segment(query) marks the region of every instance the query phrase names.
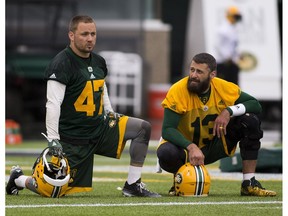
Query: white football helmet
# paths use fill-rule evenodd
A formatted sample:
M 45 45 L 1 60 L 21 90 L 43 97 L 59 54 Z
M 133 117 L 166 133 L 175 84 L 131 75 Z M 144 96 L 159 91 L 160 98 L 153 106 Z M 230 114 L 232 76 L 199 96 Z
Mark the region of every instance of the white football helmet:
M 196 166 L 192 166 L 189 161 L 188 163 L 184 164 L 178 171 L 175 176 L 175 186 L 176 196 L 208 196 L 210 188 L 210 182 L 211 184 L 210 176 L 207 170 L 204 165 Z
M 59 156 L 51 156 L 49 153 L 49 148 L 45 148 L 35 162 L 32 169 L 32 173 L 33 183 L 38 193 L 43 196 L 57 198 L 55 197 L 60 197 L 64 195 L 67 189 L 70 178 L 70 167 L 67 158 L 62 154 Z

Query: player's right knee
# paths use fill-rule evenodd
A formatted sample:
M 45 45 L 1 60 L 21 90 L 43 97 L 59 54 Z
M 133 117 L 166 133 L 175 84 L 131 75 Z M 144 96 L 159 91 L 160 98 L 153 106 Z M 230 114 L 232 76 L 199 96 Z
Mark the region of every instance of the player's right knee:
M 175 159 L 175 155 L 172 150 L 171 152 L 170 149 L 168 145 L 163 144 L 159 146 L 157 150 L 157 157 L 158 157 L 160 161 L 165 162 L 169 162 L 169 158 L 170 160 L 170 162 L 172 158 L 172 161 L 174 157 Z
M 176 173 L 181 165 L 183 164 L 181 160 L 179 160 L 179 153 L 175 148 L 171 148 L 172 146 L 168 144 L 163 144 L 159 146 L 157 150 L 157 156 L 159 160 L 159 164 L 162 169 L 168 172 L 172 173 Z

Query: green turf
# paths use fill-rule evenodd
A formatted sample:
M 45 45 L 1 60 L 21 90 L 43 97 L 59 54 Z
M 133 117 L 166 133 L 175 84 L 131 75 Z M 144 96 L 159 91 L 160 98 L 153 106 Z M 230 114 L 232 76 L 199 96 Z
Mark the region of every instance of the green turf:
M 147 215 L 219 215 L 223 216 L 238 215 L 260 216 L 267 215 L 282 215 L 282 181 L 261 181 L 262 185 L 267 188 L 277 192 L 277 197 L 244 197 L 240 196 L 240 180 L 220 180 L 212 179 L 211 184 L 210 193 L 208 197 L 169 197 L 167 193 L 172 184 L 172 179 L 171 175 L 166 173 L 158 174 L 151 172 L 142 174 L 142 179 L 151 191 L 155 191 L 161 194 L 162 198 L 131 198 L 123 197 L 117 187 L 122 187 L 127 177 L 127 172 L 123 171 L 113 171 L 105 170 L 103 171 L 94 171 L 93 191 L 86 193 L 82 193 L 66 196 L 62 198 L 43 198 L 27 190 L 20 191 L 19 196 L 5 196 L 5 211 L 6 215 L 19 215 L 23 216 L 38 215 L 44 216 L 67 215 L 75 215 L 79 216 L 94 215 L 136 215 L 138 216 Z M 36 157 L 32 156 L 14 156 L 6 155 L 6 175 L 9 175 L 9 170 L 12 165 L 18 164 L 22 167 L 25 174 L 29 174 Z M 129 160 L 129 155 L 126 148 L 120 160 L 96 156 L 94 162 L 95 166 L 128 166 Z M 5 149 L 27 149 L 36 148 L 40 150 L 46 146 L 44 142 L 30 142 L 17 146 L 9 146 Z M 145 166 L 154 166 L 156 160 L 155 147 L 151 147 L 147 156 Z M 218 164 L 216 163 L 207 168 L 217 168 Z
M 267 197 L 263 198 L 253 197 L 243 197 L 239 196 L 239 183 L 235 181 L 224 181 L 216 180 L 212 182 L 210 193 L 209 197 L 168 197 L 166 193 L 171 184 L 170 182 L 149 182 L 148 185 L 150 190 L 156 191 L 163 195 L 161 198 L 130 198 L 122 197 L 121 192 L 115 189 L 119 186 L 122 186 L 122 182 L 95 182 L 93 185 L 93 191 L 88 193 L 83 193 L 72 195 L 57 199 L 47 198 L 42 198 L 32 192 L 25 190 L 21 191 L 20 195 L 16 196 L 6 196 L 6 215 L 48 215 L 116 215 L 166 215 L 167 212 L 172 215 L 182 215 L 190 213 L 193 215 L 199 214 L 210 215 L 251 215 L 255 216 L 260 215 L 281 215 L 282 209 L 282 203 L 281 182 L 265 182 L 265 186 L 277 191 L 278 195 L 275 197 Z M 144 174 L 142 179 L 151 179 L 152 175 L 147 176 Z M 20 206 L 25 206 L 25 208 L 9 208 Z M 154 175 L 156 181 L 161 176 Z M 97 204 L 108 204 L 103 206 L 97 206 Z M 133 204 L 140 204 L 140 206 L 130 206 Z M 38 207 L 34 207 L 30 205 L 38 205 Z M 116 206 L 111 206 L 112 203 Z M 63 205 L 57 207 L 59 204 Z

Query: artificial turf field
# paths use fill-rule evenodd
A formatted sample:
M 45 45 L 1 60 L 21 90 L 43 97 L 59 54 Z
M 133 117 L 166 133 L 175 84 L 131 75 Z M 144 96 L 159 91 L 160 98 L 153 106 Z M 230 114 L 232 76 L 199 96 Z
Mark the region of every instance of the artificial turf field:
M 135 215 L 139 216 L 146 215 L 216 215 L 226 216 L 237 215 L 261 216 L 272 215 L 274 216 L 283 214 L 282 182 L 282 178 L 278 179 L 258 179 L 265 188 L 273 190 L 277 192 L 277 197 L 244 197 L 240 196 L 240 187 L 241 179 L 222 177 L 211 175 L 211 182 L 210 193 L 208 197 L 171 197 L 166 194 L 172 185 L 172 175 L 164 172 L 160 174 L 155 173 L 156 156 L 155 151 L 155 144 L 149 150 L 143 169 L 142 180 L 147 186 L 149 190 L 157 192 L 163 196 L 160 198 L 130 198 L 122 196 L 121 192 L 118 188 L 123 186 L 127 176 L 129 160 L 128 148 L 126 147 L 120 160 L 113 159 L 99 156 L 95 156 L 94 164 L 95 166 L 93 178 L 93 191 L 86 193 L 81 193 L 67 196 L 60 198 L 44 198 L 27 190 L 20 191 L 19 196 L 5 196 L 5 215 L 19 215 L 23 216 L 38 215 L 44 216 L 69 215 L 107 215 Z M 31 168 L 36 158 L 36 155 L 17 155 L 16 152 L 35 152 L 43 150 L 47 142 L 35 142 L 25 142 L 21 145 L 13 146 L 6 146 L 6 157 L 5 160 L 6 176 L 8 176 L 11 166 L 18 164 L 23 168 L 24 174 L 29 175 L 31 172 Z M 218 170 L 219 163 L 215 163 L 207 166 L 208 172 Z M 11 151 L 15 151 L 15 154 L 11 154 Z M 235 172 L 235 177 L 239 174 Z

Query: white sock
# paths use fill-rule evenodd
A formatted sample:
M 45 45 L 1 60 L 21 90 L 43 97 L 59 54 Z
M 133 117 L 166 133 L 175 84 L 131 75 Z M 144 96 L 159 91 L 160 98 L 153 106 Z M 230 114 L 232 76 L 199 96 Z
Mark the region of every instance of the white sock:
M 26 180 L 30 177 L 22 175 L 20 176 L 16 179 L 14 180 L 16 185 L 16 186 L 24 188 L 26 188 L 25 181 L 26 183 Z
M 130 164 L 129 169 L 127 182 L 128 184 L 132 184 L 134 183 L 140 178 L 141 178 L 142 167 L 131 166 Z
M 243 182 L 245 180 L 249 180 L 256 175 L 254 174 L 256 173 L 247 173 L 243 174 Z

